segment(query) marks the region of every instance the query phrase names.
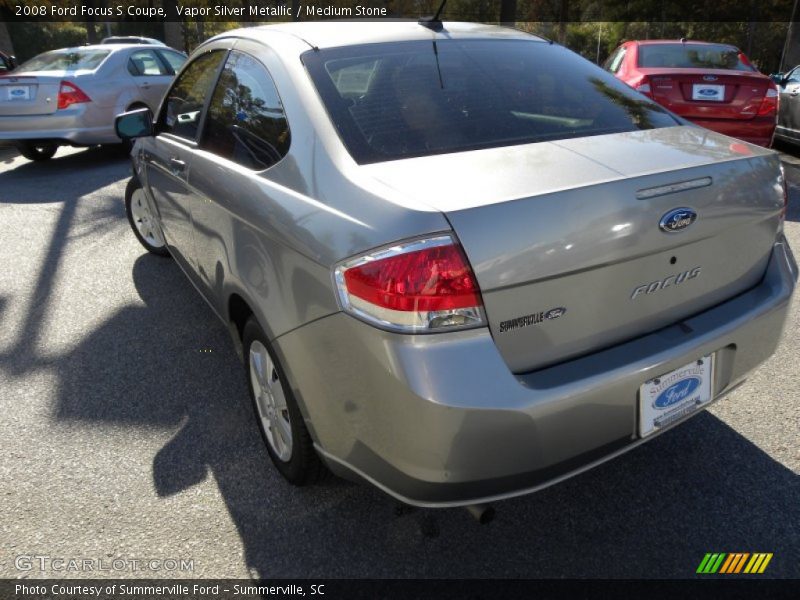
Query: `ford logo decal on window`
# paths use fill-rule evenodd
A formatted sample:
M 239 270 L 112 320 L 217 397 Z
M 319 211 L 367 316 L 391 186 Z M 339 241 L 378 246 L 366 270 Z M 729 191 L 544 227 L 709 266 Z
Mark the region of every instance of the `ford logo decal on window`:
M 714 89 L 702 89 L 698 91 L 699 94 L 705 96 L 716 96 L 718 95 L 718 91 Z
M 663 409 L 674 405 L 690 397 L 693 392 L 696 391 L 701 384 L 701 379 L 698 377 L 689 377 L 674 384 L 662 391 L 657 397 L 653 403 L 653 407 L 659 409 Z
M 678 232 L 687 228 L 694 223 L 697 218 L 697 213 L 689 208 L 684 207 L 671 210 L 662 217 L 659 223 L 660 229 L 665 232 L 670 233 Z

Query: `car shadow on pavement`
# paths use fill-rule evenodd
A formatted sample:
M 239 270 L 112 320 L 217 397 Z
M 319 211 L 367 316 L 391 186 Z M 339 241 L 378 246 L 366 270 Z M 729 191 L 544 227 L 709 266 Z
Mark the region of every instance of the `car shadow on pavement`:
M 0 187 L 0 205 L 39 205 L 50 211 L 55 203 L 61 205 L 41 259 L 37 259 L 37 272 L 30 303 L 16 340 L 10 351 L 0 354 L 0 365 L 20 373 L 40 367 L 46 363 L 37 352 L 44 317 L 48 310 L 67 243 L 76 238 L 90 236 L 97 242 L 100 234 L 117 227 L 125 218 L 124 207 L 119 198 L 120 192 L 109 187 L 120 183 L 128 172 L 126 156 L 115 149 L 91 148 L 86 150 L 55 158 L 43 164 L 25 161 L 13 170 L 3 172 Z M 4 231 L 4 244 L 24 248 L 42 232 L 20 229 Z M 79 212 L 87 212 L 91 217 L 80 220 L 77 216 Z M 31 193 L 32 179 L 36 179 L 35 193 Z M 97 192 L 107 188 L 105 196 Z M 85 201 L 90 195 L 93 200 Z
M 2 186 L 0 186 L 0 204 L 36 204 L 68 201 L 91 193 L 121 178 L 130 173 L 130 159 L 122 150 L 115 147 L 91 147 L 80 151 L 56 156 L 48 161 L 36 162 L 16 157 L 9 162 L 19 161 L 19 165 L 2 173 Z M 31 182 L 36 179 L 36 195 L 31 195 Z
M 122 308 L 55 365 L 61 382 L 54 416 L 59 420 L 120 426 L 173 428 L 174 436 L 152 457 L 153 493 L 162 498 L 180 494 L 207 477 L 214 478 L 240 536 L 250 573 L 273 577 L 692 577 L 705 552 L 774 552 L 770 576 L 796 576 L 794 561 L 800 550 L 800 484 L 799 477 L 709 412 L 702 414 L 625 456 L 536 494 L 498 503 L 496 521 L 481 527 L 463 510 L 397 509 L 396 503 L 373 488 L 332 479 L 321 485 L 297 489 L 284 482 L 270 464 L 251 411 L 243 370 L 226 332 L 172 261 L 145 254 L 136 260 L 132 277 L 144 305 Z

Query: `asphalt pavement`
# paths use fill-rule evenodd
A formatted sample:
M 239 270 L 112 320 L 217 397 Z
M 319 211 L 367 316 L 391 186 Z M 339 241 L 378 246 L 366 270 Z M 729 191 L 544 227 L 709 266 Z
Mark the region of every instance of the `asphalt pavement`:
M 497 518 L 480 527 L 464 510 L 397 510 L 397 504 L 372 488 L 333 479 L 321 485 L 300 489 L 289 486 L 272 469 L 252 417 L 242 369 L 224 328 L 172 261 L 146 254 L 128 229 L 122 198 L 130 170 L 127 157 L 101 149 L 60 149 L 53 160 L 36 165 L 0 147 L 0 511 L 0 577 L 251 577 L 691 577 L 706 552 L 774 552 L 767 576 L 800 578 L 800 307 L 796 300 L 778 353 L 734 393 L 694 419 L 626 455 L 540 493 L 496 504 Z M 791 193 L 786 232 L 797 253 L 800 249 L 800 150 L 784 155 Z M 131 560 L 161 560 L 159 570 L 135 570 Z M 88 561 L 73 571 L 57 559 Z

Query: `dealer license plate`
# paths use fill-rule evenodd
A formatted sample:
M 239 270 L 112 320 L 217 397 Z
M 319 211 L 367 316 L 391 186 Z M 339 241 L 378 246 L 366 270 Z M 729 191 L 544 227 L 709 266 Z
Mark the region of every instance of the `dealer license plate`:
M 720 102 L 724 101 L 725 95 L 725 85 L 699 84 L 694 84 L 692 90 L 692 100 L 707 101 L 716 101 Z
M 30 86 L 6 86 L 6 97 L 8 101 L 29 100 L 30 98 Z
M 640 388 L 640 436 L 645 437 L 698 410 L 710 402 L 713 396 L 714 355 L 712 354 L 646 382 Z

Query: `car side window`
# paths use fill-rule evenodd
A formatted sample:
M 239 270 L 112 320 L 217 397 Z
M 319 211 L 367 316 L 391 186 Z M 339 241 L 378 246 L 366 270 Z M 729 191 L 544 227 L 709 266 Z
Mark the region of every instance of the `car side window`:
M 165 62 L 170 66 L 174 73 L 177 73 L 186 61 L 187 59 L 185 56 L 177 52 L 162 50 L 155 51 L 160 55 Z
M 169 75 L 163 64 L 152 50 L 137 50 L 131 54 L 128 63 L 128 70 L 132 76 L 152 76 Z
M 788 83 L 800 83 L 800 67 L 795 67 L 789 74 L 786 79 Z
M 621 66 L 626 53 L 626 48 L 620 48 L 609 60 L 606 64 L 606 69 L 612 73 L 616 74 L 619 70 Z
M 251 56 L 237 51 L 232 51 L 223 69 L 211 100 L 200 144 L 202 148 L 254 170 L 264 170 L 278 162 L 287 154 L 290 143 L 290 131 L 279 95 L 274 82 L 264 66 Z
M 194 141 L 197 136 L 199 123 L 206 100 L 216 80 L 220 66 L 226 55 L 227 50 L 213 50 L 198 57 L 182 72 L 168 92 L 158 122 L 158 132 L 167 133 Z

